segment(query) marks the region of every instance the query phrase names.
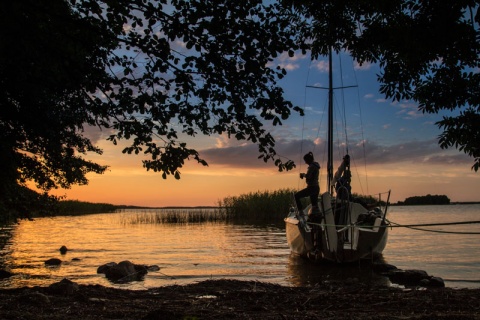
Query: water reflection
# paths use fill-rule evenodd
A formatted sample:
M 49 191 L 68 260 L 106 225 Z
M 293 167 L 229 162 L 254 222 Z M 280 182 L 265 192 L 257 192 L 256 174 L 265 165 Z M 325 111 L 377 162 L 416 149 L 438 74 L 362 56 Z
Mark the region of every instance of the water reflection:
M 311 286 L 333 281 L 359 281 L 376 285 L 388 284 L 388 279 L 373 273 L 368 261 L 351 265 L 313 264 L 301 258 L 291 255 L 287 243 L 283 226 L 229 225 L 222 223 L 184 224 L 125 224 L 125 217 L 139 214 L 132 211 L 119 214 L 102 214 L 73 217 L 61 217 L 37 219 L 33 221 L 22 221 L 14 227 L 12 235 L 4 249 L 0 253 L 0 265 L 4 265 L 15 274 L 12 278 L 0 281 L 0 287 L 7 288 L 41 285 L 45 286 L 66 278 L 82 284 L 97 284 L 132 289 L 141 289 L 176 284 L 186 284 L 208 279 L 221 279 L 258 280 L 293 286 Z M 430 234 L 399 228 L 391 230 L 389 240 L 384 255 L 385 261 L 403 269 L 422 269 L 431 275 L 457 281 L 446 281 L 447 286 L 464 287 L 479 287 L 480 255 L 477 236 Z M 452 216 L 452 206 L 436 207 L 436 206 L 421 208 L 394 207 L 390 213 L 390 219 L 402 224 L 441 221 L 478 220 L 479 206 L 462 206 L 461 218 Z M 101 264 L 129 260 L 136 264 L 155 265 L 160 267 L 160 271 L 148 273 L 142 281 L 119 285 L 109 282 L 104 275 L 95 273 Z M 63 261 L 60 267 L 47 267 L 43 262 L 51 258 L 58 258 Z M 70 249 L 65 255 L 60 254 L 59 248 L 63 245 Z
M 184 284 L 209 279 L 229 278 L 245 280 L 259 280 L 285 284 L 285 267 L 289 251 L 283 230 L 270 226 L 249 226 L 227 225 L 223 223 L 181 224 L 143 224 L 127 225 L 122 222 L 122 215 L 108 214 L 74 217 L 61 217 L 38 219 L 34 221 L 23 221 L 14 229 L 13 236 L 0 257 L 5 265 L 16 275 L 12 278 L 0 282 L 0 287 L 14 287 L 38 285 L 45 286 L 65 278 L 84 284 L 99 284 L 107 286 L 118 286 L 106 280 L 103 274 L 99 275 L 95 272 L 99 266 L 109 262 L 119 262 L 123 260 L 129 260 L 135 264 L 156 265 L 160 267 L 160 271 L 147 273 L 143 281 L 117 285 L 125 288 L 138 289 L 175 284 Z M 44 262 L 51 258 L 57 258 L 63 261 L 61 266 L 54 268 L 45 266 Z M 65 255 L 60 254 L 59 248 L 64 245 L 69 249 Z M 135 215 L 134 211 L 126 214 Z
M 361 282 L 361 283 L 373 286 L 385 285 L 386 286 L 390 284 L 389 279 L 374 272 L 373 271 L 371 262 L 366 260 L 356 263 L 344 265 L 329 263 L 320 263 L 314 264 L 306 259 L 290 254 L 288 262 L 288 270 L 289 280 L 293 286 L 313 286 L 330 282 Z

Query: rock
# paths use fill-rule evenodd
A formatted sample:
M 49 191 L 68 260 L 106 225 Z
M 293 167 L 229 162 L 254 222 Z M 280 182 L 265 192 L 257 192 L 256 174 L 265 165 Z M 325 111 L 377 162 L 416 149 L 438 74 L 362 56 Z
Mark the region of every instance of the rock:
M 144 275 L 148 273 L 147 267 L 143 265 L 136 265 L 129 261 L 122 261 L 117 264 L 114 262 L 108 263 L 99 267 L 97 270 L 97 273 L 104 273 L 107 278 L 112 281 L 128 281 L 141 280 Z
M 433 277 L 431 277 L 427 279 L 422 279 L 419 284 L 420 286 L 427 287 L 432 287 L 441 288 L 445 287 L 445 284 L 442 278 L 431 276 Z
M 0 279 L 5 279 L 10 277 L 14 275 L 10 272 L 6 270 L 0 269 Z
M 105 274 L 105 271 L 110 268 L 118 265 L 116 264 L 118 263 L 113 262 L 109 262 L 109 263 L 102 265 L 97 268 L 97 274 Z
M 63 262 L 59 259 L 55 258 L 51 258 L 51 259 L 45 261 L 45 265 L 54 266 L 58 266 Z
M 426 271 L 420 270 L 402 270 L 398 269 L 394 270 L 388 272 L 387 275 L 392 282 L 403 285 L 408 286 L 413 286 L 436 287 L 445 287 L 443 279 L 436 277 L 429 276 Z
M 160 269 L 160 267 L 156 265 L 149 265 L 151 266 L 147 266 L 147 270 L 152 272 L 157 271 L 161 270 Z
M 67 250 L 68 251 L 67 247 L 63 245 L 60 249 L 59 249 L 61 254 L 66 254 Z
M 397 270 L 399 269 L 395 266 L 390 264 L 384 263 L 373 263 L 372 266 L 373 270 L 378 273 L 382 273 L 389 272 L 393 270 Z
M 79 258 L 72 258 L 71 262 L 72 261 L 81 261 L 81 259 Z
M 425 271 L 421 270 L 407 270 L 395 269 L 397 270 L 392 270 L 387 273 L 388 276 L 391 281 L 399 284 L 408 285 L 414 285 L 418 284 L 421 280 L 430 278 L 429 277 L 428 275 Z
M 134 265 L 135 270 L 139 275 L 143 276 L 148 273 L 148 267 L 144 265 Z
M 74 293 L 79 290 L 79 288 L 78 284 L 67 279 L 64 279 L 59 282 L 51 284 L 48 288 L 48 292 L 52 294 L 63 295 L 70 295 Z

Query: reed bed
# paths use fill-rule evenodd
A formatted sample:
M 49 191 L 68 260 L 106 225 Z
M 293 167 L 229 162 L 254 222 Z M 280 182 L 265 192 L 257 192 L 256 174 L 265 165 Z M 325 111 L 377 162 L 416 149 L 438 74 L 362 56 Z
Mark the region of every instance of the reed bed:
M 170 224 L 207 223 L 247 223 L 252 224 L 263 223 L 277 223 L 282 220 L 287 214 L 290 207 L 293 203 L 293 198 L 292 194 L 294 190 L 286 189 L 282 189 L 277 191 L 254 192 L 237 196 L 227 197 L 218 202 L 218 207 L 207 208 L 151 209 L 143 209 L 125 210 L 120 219 L 122 224 Z
M 126 225 L 127 224 L 178 224 L 201 223 L 207 223 L 224 222 L 226 221 L 225 212 L 217 208 L 200 209 L 194 208 L 186 208 L 182 209 L 162 209 L 140 210 L 135 210 L 136 213 L 121 215 L 121 223 Z
M 225 216 L 229 222 L 240 223 L 275 223 L 282 220 L 287 214 L 289 209 L 293 203 L 293 193 L 296 191 L 292 189 L 281 189 L 276 191 L 259 191 L 237 196 L 227 197 L 220 201 L 219 205 L 225 212 Z
M 296 191 L 292 189 L 281 189 L 276 191 L 261 191 L 253 192 L 236 196 L 226 197 L 222 200 L 218 202 L 218 207 L 182 208 L 130 208 L 118 209 L 117 211 L 121 212 L 120 219 L 121 223 L 125 225 L 138 224 L 178 224 L 201 223 L 219 223 L 252 224 L 281 224 L 288 213 L 290 208 L 294 204 L 293 193 Z M 363 197 L 363 200 L 368 203 L 375 201 L 373 197 Z M 307 206 L 307 199 L 302 199 Z M 362 197 L 356 194 L 355 197 Z

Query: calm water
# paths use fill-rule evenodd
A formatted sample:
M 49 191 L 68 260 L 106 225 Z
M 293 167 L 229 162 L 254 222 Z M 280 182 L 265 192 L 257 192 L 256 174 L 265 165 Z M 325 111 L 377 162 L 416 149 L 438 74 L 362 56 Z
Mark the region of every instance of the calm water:
M 61 217 L 37 219 L 33 221 L 23 221 L 14 228 L 13 235 L 1 253 L 0 262 L 16 275 L 0 282 L 0 287 L 6 288 L 39 285 L 45 286 L 65 278 L 84 284 L 96 284 L 132 289 L 141 289 L 167 285 L 192 283 L 207 279 L 223 279 L 258 280 L 293 286 L 314 284 L 325 280 L 354 278 L 363 281 L 389 283 L 385 278 L 372 273 L 368 265 L 362 264 L 351 266 L 323 266 L 313 265 L 295 256 L 291 256 L 282 227 L 214 224 L 164 225 L 159 224 L 135 225 L 124 223 L 136 215 L 145 214 L 145 210 L 111 214 L 101 214 L 76 217 Z M 480 287 L 480 254 L 479 245 L 480 235 L 465 235 L 437 233 L 400 228 L 394 228 L 389 231 L 389 241 L 384 253 L 384 260 L 403 269 L 419 269 L 427 271 L 431 275 L 442 277 L 448 287 Z M 450 222 L 480 220 L 480 205 L 459 205 L 451 206 L 392 207 L 389 213 L 389 219 L 400 224 Z M 137 264 L 158 265 L 161 271 L 148 273 L 144 280 L 127 284 L 112 284 L 101 274 L 96 273 L 98 266 L 110 262 L 117 262 L 129 260 Z M 480 233 L 480 224 L 471 225 L 432 227 L 427 229 L 459 232 L 472 231 Z M 60 258 L 63 262 L 60 267 L 45 267 L 44 261 L 51 258 Z M 63 244 L 71 250 L 64 255 L 60 254 L 59 249 Z

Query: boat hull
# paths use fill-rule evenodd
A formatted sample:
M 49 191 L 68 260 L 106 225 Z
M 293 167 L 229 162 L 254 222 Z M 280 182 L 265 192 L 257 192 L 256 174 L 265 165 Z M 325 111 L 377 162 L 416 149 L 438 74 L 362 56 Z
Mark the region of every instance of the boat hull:
M 388 236 L 388 226 L 385 222 L 382 216 L 376 218 L 374 222 L 370 225 L 362 225 L 352 224 L 348 226 L 340 225 L 342 226 L 335 225 L 335 217 L 331 208 L 323 206 L 323 211 L 318 222 L 313 219 L 307 220 L 307 215 L 291 213 L 285 220 L 286 235 L 288 243 L 292 253 L 301 256 L 316 260 L 323 260 L 341 263 L 346 263 L 358 261 L 362 259 L 370 259 L 380 257 L 386 247 Z M 361 212 L 369 212 L 363 206 L 353 203 L 349 203 L 351 213 L 355 218 L 359 216 Z M 323 201 L 330 203 L 329 195 L 323 195 Z
M 288 243 L 292 253 L 302 256 L 306 256 L 309 251 L 313 250 L 313 245 L 311 241 L 311 230 L 305 230 L 305 227 L 300 226 L 300 222 L 297 218 L 293 217 L 288 217 L 285 219 L 286 227 L 286 235 Z

